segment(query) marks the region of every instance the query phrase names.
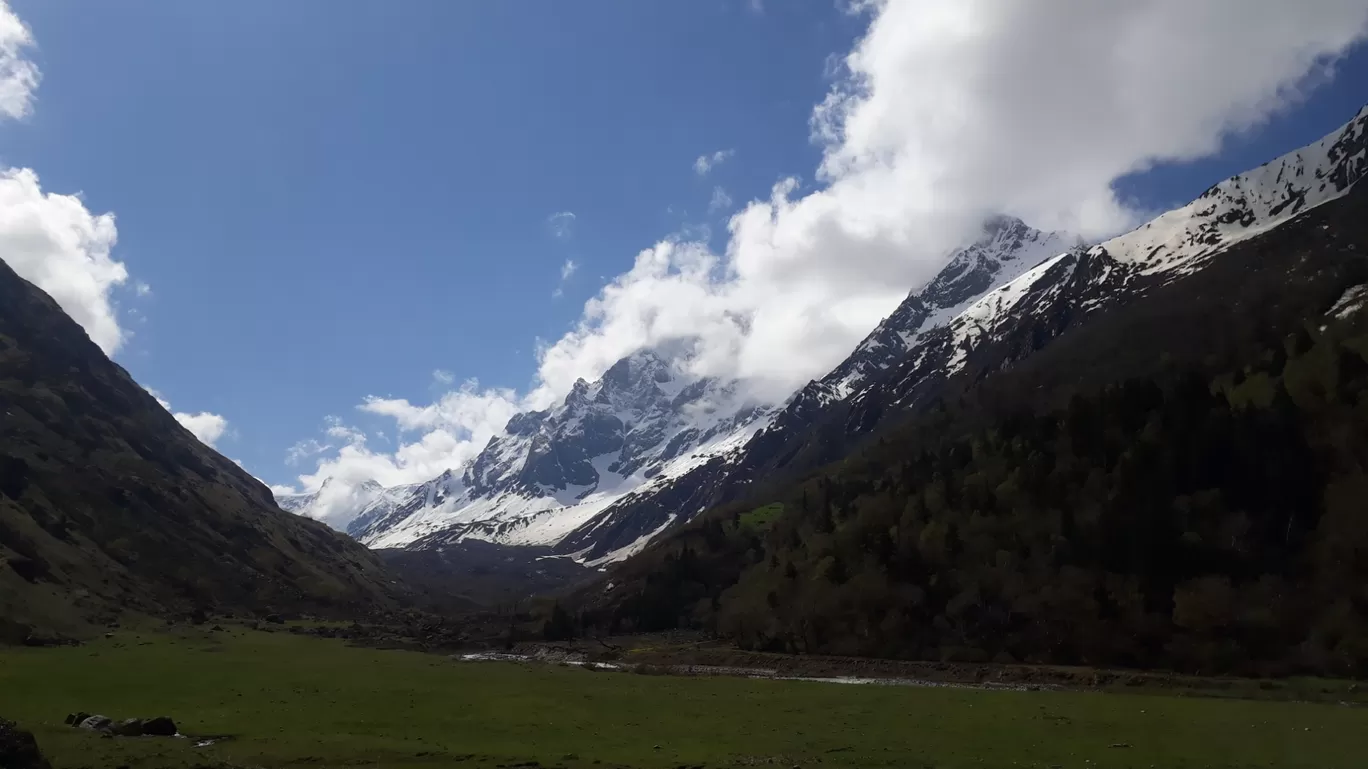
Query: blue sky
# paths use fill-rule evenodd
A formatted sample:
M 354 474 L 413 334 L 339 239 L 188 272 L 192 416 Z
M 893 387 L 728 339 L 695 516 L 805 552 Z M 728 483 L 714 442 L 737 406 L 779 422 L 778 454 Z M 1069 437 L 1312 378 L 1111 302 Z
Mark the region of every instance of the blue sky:
M 0 126 L 0 164 L 35 169 L 46 192 L 80 193 L 87 210 L 117 216 L 119 259 L 132 276 L 115 297 L 122 326 L 132 334 L 115 358 L 179 409 L 221 414 L 232 428 L 216 445 L 269 483 L 285 483 L 309 469 L 284 463 L 289 447 L 318 434 L 329 414 L 366 431 L 376 452 L 396 445 L 392 416 L 356 411 L 366 395 L 428 405 L 453 387 L 433 371 L 523 395 L 538 385 L 537 339 L 551 343 L 573 328 L 604 284 L 633 267 L 638 252 L 677 232 L 721 254 L 728 248 L 727 217 L 788 175 L 800 179 L 795 196 L 821 189 L 816 167 L 833 150 L 812 137 L 812 110 L 838 86 L 840 62 L 872 25 L 871 14 L 844 13 L 834 3 L 733 0 L 536 2 L 261 0 L 214 2 L 10 0 L 37 44 L 27 55 L 43 73 L 30 116 Z M 1257 126 L 1235 134 L 1213 156 L 1122 176 L 1114 188 L 1134 210 L 1158 210 L 1187 200 L 1217 180 L 1313 140 L 1343 122 L 1368 100 L 1368 51 L 1336 41 L 1324 45 L 1347 51 L 1331 77 L 1275 111 L 1236 119 Z M 719 151 L 731 152 L 703 175 L 694 161 Z M 573 211 L 560 235 L 547 217 Z M 719 187 L 733 203 L 709 209 Z

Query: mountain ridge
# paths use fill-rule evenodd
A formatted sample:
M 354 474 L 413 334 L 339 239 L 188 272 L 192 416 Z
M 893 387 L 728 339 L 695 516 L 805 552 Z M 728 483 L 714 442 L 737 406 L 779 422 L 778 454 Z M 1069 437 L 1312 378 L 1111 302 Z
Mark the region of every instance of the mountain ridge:
M 724 415 L 705 430 L 694 430 L 675 408 L 668 418 L 663 384 L 673 397 L 696 387 L 723 396 L 730 384 L 700 379 L 681 386 L 672 365 L 651 351 L 638 351 L 616 363 L 598 382 L 578 381 L 560 406 L 515 416 L 466 469 L 399 490 L 404 501 L 367 508 L 349 532 L 371 546 L 425 549 L 472 538 L 513 545 L 548 546 L 592 565 L 623 559 L 661 532 L 743 492 L 756 479 L 818 466 L 841 456 L 887 420 L 927 406 L 956 378 L 980 378 L 993 366 L 1010 366 L 1066 329 L 1157 286 L 1198 272 L 1215 256 L 1345 194 L 1366 173 L 1367 106 L 1345 124 L 1318 141 L 1211 186 L 1198 198 L 1105 242 L 1090 246 L 1066 234 L 1041 232 L 1012 217 L 989 217 L 979 240 L 951 254 L 937 276 L 915 290 L 828 374 L 803 386 L 778 406 L 751 405 Z M 998 356 L 1001 340 L 1024 323 L 1034 328 L 1029 347 Z
M 308 611 L 356 615 L 397 605 L 404 596 L 371 552 L 322 524 L 279 510 L 267 488 L 236 464 L 203 444 L 90 340 L 85 331 L 47 295 L 0 262 L 0 615 L 5 621 L 78 633 L 124 609 L 159 615 L 213 608 L 228 611 Z
M 746 401 L 737 383 L 680 375 L 680 363 L 647 348 L 623 357 L 594 382 L 579 380 L 558 407 L 516 415 L 465 469 L 452 470 L 435 480 L 389 490 L 361 511 L 346 531 L 369 546 L 431 548 L 473 537 L 514 545 L 555 546 L 564 553 L 573 539 L 587 562 L 597 564 L 627 557 L 667 525 L 668 515 L 637 531 L 622 530 L 600 517 L 603 509 L 646 496 L 675 477 L 735 449 L 768 424 L 776 408 Z M 831 373 L 818 385 L 836 389 L 887 365 L 895 345 L 881 337 L 915 333 L 954 314 L 955 309 L 1026 270 L 1045 255 L 1079 242 L 1065 234 L 1040 232 L 1012 217 L 995 217 L 985 221 L 983 234 L 973 243 L 948 255 L 946 267 L 923 288 L 912 291 L 901 309 L 913 319 L 900 321 L 897 312 L 872 332 L 860 346 L 867 354 L 857 364 Z M 531 535 L 518 531 L 519 523 L 555 518 L 557 525 Z M 584 504 L 608 480 L 616 490 Z M 702 404 L 706 413 L 688 413 L 688 407 Z M 595 537 L 613 545 L 596 548 Z M 442 489 L 433 499 L 433 484 Z
M 1368 107 L 1362 108 L 1352 119 L 1316 142 L 1213 185 L 1197 199 L 1090 249 L 1075 245 L 979 295 L 955 317 L 921 331 L 916 296 L 910 296 L 889 318 L 905 317 L 918 324 L 916 340 L 894 364 L 860 365 L 848 359 L 832 373 L 853 370 L 875 373 L 846 390 L 823 378 L 800 389 L 745 446 L 699 467 L 647 495 L 630 496 L 603 513 L 624 533 L 651 530 L 674 511 L 699 511 L 736 498 L 758 479 L 808 470 L 838 459 L 886 421 L 929 406 L 967 366 L 972 377 L 981 377 L 998 339 L 1022 323 L 1033 326 L 1031 347 L 1039 349 L 1064 330 L 1163 283 L 1179 280 L 1203 268 L 1213 257 L 1246 240 L 1268 232 L 1325 203 L 1343 197 L 1368 170 Z M 582 532 L 574 532 L 557 547 L 573 553 L 588 545 L 591 558 L 604 551 Z M 1032 350 L 1019 350 L 993 364 L 1001 367 Z M 851 357 L 858 358 L 869 343 L 865 341 Z

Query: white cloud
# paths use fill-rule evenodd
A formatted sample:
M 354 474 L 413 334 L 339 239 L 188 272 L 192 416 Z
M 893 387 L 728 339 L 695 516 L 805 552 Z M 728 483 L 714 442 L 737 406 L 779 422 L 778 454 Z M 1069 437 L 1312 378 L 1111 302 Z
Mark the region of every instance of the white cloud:
M 1218 150 L 1226 136 L 1255 126 L 1297 100 L 1334 57 L 1363 36 L 1368 13 L 1362 0 L 1289 3 L 1282 0 L 1138 0 L 1102 4 L 1073 0 L 924 0 L 856 3 L 870 18 L 868 31 L 844 60 L 844 74 L 813 113 L 812 130 L 824 153 L 813 188 L 787 178 L 731 216 L 726 249 L 715 254 L 701 237 L 673 236 L 639 252 L 632 267 L 586 303 L 581 320 L 559 340 L 539 347 L 537 375 L 525 395 L 466 387 L 427 407 L 385 398 L 365 401 L 364 410 L 389 417 L 417 437 L 391 454 L 376 454 L 354 444 L 325 459 L 309 481 L 340 473 L 389 483 L 424 480 L 471 457 L 515 410 L 545 407 L 563 395 L 577 378 L 597 378 L 612 362 L 640 347 L 690 339 L 695 373 L 740 377 L 765 399 L 776 400 L 833 367 L 912 288 L 931 278 L 950 249 L 972 237 L 986 213 L 1012 213 L 1039 227 L 1099 236 L 1133 223 L 1137 216 L 1112 190 L 1116 179 L 1163 162 L 1200 158 Z M 700 157 L 694 168 L 703 176 L 730 155 L 724 150 Z
M 159 393 L 155 390 L 147 389 L 164 409 L 171 413 L 175 419 L 205 445 L 214 448 L 217 441 L 229 431 L 229 424 L 227 419 L 219 415 L 207 412 L 191 413 L 174 411 L 170 403 Z
M 37 173 L 31 169 L 8 168 L 0 171 L 0 256 L 15 272 L 47 292 L 108 355 L 118 351 L 128 334 L 120 327 L 110 293 L 129 278 L 125 266 L 109 256 L 118 236 L 113 213 L 96 215 L 87 210 L 79 195 L 63 195 L 43 192 Z M 0 118 L 18 119 L 29 115 L 40 76 L 38 68 L 23 55 L 35 44 L 30 32 L 4 0 L 0 0 Z
M 555 238 L 563 240 L 570 239 L 573 235 L 573 228 L 577 218 L 575 213 L 568 211 L 562 211 L 550 215 L 546 221 L 551 233 Z
M 708 213 L 715 213 L 730 208 L 734 201 L 722 186 L 715 186 L 708 206 Z
M 135 292 L 138 297 L 146 297 L 151 295 L 152 289 L 150 285 L 143 281 L 135 281 L 134 288 Z
M 326 444 L 310 439 L 292 447 L 286 460 L 295 462 L 327 452 L 332 452 L 318 459 L 314 471 L 299 475 L 299 489 L 317 492 L 330 478 L 328 499 L 321 499 L 315 516 L 341 527 L 355 511 L 355 498 L 345 494 L 370 479 L 389 486 L 428 480 L 473 458 L 513 415 L 529 407 L 530 401 L 505 388 L 482 390 L 471 380 L 428 406 L 416 406 L 405 399 L 369 397 L 357 408 L 364 413 L 392 418 L 399 428 L 413 438 L 407 442 L 400 440 L 396 451 L 378 451 L 369 445 L 372 436 L 331 416 L 325 422 Z
M 449 386 L 455 382 L 455 376 L 452 372 L 441 369 L 435 369 L 432 373 L 432 378 L 435 384 Z
M 712 170 L 730 158 L 735 154 L 735 150 L 730 149 L 716 151 L 710 154 L 705 154 L 700 156 L 694 161 L 693 168 L 696 174 L 700 176 L 705 176 Z
M 40 73 L 38 67 L 23 56 L 26 50 L 34 46 L 34 41 L 29 30 L 5 1 L 0 0 L 0 114 L 11 119 L 19 119 L 31 114 L 34 93 L 40 81 Z
M 178 422 L 193 434 L 203 443 L 212 448 L 228 429 L 228 421 L 220 415 L 204 412 L 192 414 L 177 411 L 174 415 Z
M 0 256 L 17 273 L 48 293 L 108 355 L 117 352 L 127 335 L 120 326 L 111 298 L 112 289 L 128 280 L 125 265 L 112 259 L 110 252 L 117 238 L 114 216 L 110 214 L 92 215 L 78 196 L 43 193 L 36 173 L 29 169 L 0 170 Z

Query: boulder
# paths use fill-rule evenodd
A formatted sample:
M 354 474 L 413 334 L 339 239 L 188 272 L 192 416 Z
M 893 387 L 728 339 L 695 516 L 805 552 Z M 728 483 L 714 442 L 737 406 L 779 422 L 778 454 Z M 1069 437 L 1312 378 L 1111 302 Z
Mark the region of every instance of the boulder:
M 79 728 L 101 731 L 107 730 L 113 723 L 112 719 L 101 715 L 91 715 L 78 723 Z
M 265 617 L 265 622 L 272 624 L 283 624 L 284 622 L 283 618 L 278 614 L 270 614 Z
M 75 727 L 91 715 L 83 711 L 79 711 L 68 715 L 65 720 L 65 724 Z
M 168 717 L 162 716 L 149 719 L 144 722 L 142 734 L 152 736 L 173 736 L 177 734 L 178 730 L 174 721 Z
M 51 769 L 50 765 L 43 757 L 32 734 L 18 728 L 15 723 L 0 718 L 0 767 L 7 769 Z
M 115 736 L 128 737 L 135 737 L 144 735 L 144 723 L 143 719 L 133 718 L 128 718 L 111 725 L 108 731 Z

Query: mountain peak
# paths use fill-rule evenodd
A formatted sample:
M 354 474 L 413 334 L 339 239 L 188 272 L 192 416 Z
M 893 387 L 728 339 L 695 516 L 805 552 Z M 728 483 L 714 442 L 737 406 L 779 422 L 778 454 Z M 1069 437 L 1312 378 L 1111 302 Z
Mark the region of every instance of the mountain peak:
M 995 214 L 988 217 L 983 221 L 982 230 L 984 234 L 979 242 L 991 241 L 1000 233 L 1031 229 L 1022 220 L 1014 216 L 1003 214 Z
M 674 377 L 669 364 L 654 349 L 644 348 L 624 357 L 611 366 L 604 374 L 601 380 L 604 385 L 618 391 L 637 390 L 671 381 Z
M 972 243 L 950 254 L 943 269 L 923 287 L 913 290 L 898 308 L 876 327 L 846 360 L 817 385 L 804 388 L 800 393 L 821 393 L 820 400 L 845 398 L 859 382 L 901 358 L 922 334 L 947 323 L 979 297 L 1009 282 L 1044 260 L 1068 250 L 1079 242 L 1077 238 L 1061 233 L 1040 231 L 1011 215 L 999 214 L 984 218 L 981 236 Z

